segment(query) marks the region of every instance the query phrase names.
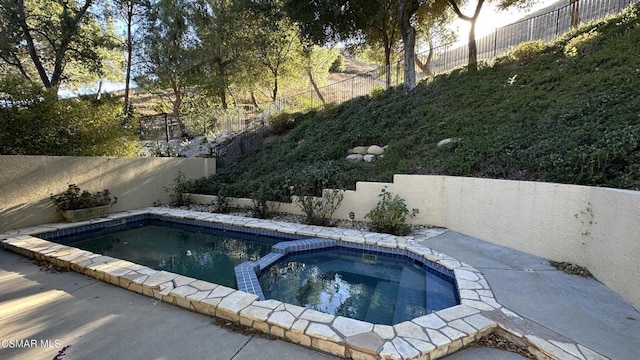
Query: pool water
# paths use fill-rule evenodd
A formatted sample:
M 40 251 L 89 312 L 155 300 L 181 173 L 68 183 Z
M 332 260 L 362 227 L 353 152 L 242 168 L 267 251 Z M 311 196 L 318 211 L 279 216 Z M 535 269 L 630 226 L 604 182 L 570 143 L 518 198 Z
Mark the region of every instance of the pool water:
M 270 252 L 271 247 L 282 239 L 230 231 L 225 231 L 180 224 L 167 224 L 161 221 L 150 220 L 141 223 L 115 226 L 91 233 L 65 238 L 65 244 L 95 253 L 126 260 L 158 270 L 163 270 L 230 287 L 237 288 L 233 267 L 247 260 L 254 261 Z
M 258 277 L 265 298 L 278 300 L 335 315 L 348 317 L 373 323 L 392 325 L 452 306 L 457 304 L 454 284 L 427 270 L 423 264 L 379 253 L 373 254 L 338 248 L 319 252 L 302 253 L 291 255 L 276 263 Z

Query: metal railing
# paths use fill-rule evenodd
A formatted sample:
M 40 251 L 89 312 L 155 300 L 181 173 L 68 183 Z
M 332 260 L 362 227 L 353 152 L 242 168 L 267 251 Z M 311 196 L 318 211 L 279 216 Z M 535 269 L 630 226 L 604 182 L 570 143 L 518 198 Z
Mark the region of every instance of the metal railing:
M 489 34 L 476 39 L 477 53 L 477 60 L 492 59 L 508 51 L 519 44 L 525 42 L 539 40 L 546 42 L 556 39 L 570 30 L 572 21 L 572 5 L 566 5 L 555 10 L 519 21 L 509 25 L 497 28 Z M 466 66 L 468 61 L 468 46 L 459 44 L 445 44 L 433 49 L 433 59 L 429 65 L 430 73 L 442 73 L 461 66 Z M 581 0 L 576 3 L 580 22 L 588 22 L 599 19 L 610 14 L 616 14 L 629 5 L 639 0 Z M 425 53 L 419 55 L 424 62 L 426 57 Z

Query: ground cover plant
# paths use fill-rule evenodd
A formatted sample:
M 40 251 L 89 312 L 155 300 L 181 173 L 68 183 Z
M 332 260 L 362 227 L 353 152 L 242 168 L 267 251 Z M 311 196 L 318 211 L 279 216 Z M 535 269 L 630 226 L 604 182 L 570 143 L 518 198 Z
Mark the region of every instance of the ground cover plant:
M 393 174 L 436 174 L 550 182 L 634 189 L 640 188 L 640 47 L 630 45 L 640 43 L 639 5 L 634 5 L 620 15 L 581 26 L 551 44 L 527 43 L 489 64 L 481 63 L 476 71 L 462 68 L 421 83 L 406 97 L 397 89 L 355 99 L 327 109 L 289 115 L 286 129 L 278 128 L 278 136 L 246 154 L 239 162 L 220 169 L 216 176 L 189 182 L 189 191 L 216 195 L 222 189 L 229 196 L 250 196 L 248 191 L 264 185 L 274 190 L 273 199 L 289 201 L 289 185 L 302 189 L 298 184 L 321 183 L 330 188 L 353 189 L 356 181 L 392 181 Z M 384 157 L 372 163 L 356 163 L 344 161 L 348 148 L 371 144 L 389 145 Z M 321 196 L 321 189 L 311 186 L 299 194 Z M 438 147 L 438 142 L 449 137 L 458 140 Z

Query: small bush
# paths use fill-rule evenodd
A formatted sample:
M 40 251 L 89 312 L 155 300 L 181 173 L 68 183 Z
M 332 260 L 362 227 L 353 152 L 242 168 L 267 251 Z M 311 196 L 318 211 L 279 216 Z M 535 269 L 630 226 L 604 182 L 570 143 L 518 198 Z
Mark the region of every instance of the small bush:
M 272 205 L 275 203 L 269 201 L 279 196 L 272 188 L 265 186 L 260 186 L 257 191 L 252 194 L 252 204 L 253 202 L 252 215 L 258 218 L 265 219 L 272 218 L 277 210 L 276 205 Z
M 518 64 L 525 64 L 534 59 L 538 57 L 544 50 L 544 44 L 541 40 L 532 41 L 524 42 L 514 47 L 508 55 L 508 60 L 509 60 Z
M 184 194 L 189 192 L 190 184 L 191 182 L 186 178 L 185 174 L 181 172 L 176 173 L 176 176 L 174 180 L 174 185 L 171 187 L 164 187 L 164 191 L 170 194 L 171 203 L 177 206 L 181 206 L 185 205 Z
M 108 189 L 92 193 L 86 190 L 81 190 L 76 184 L 70 184 L 65 192 L 57 195 L 51 195 L 50 198 L 58 209 L 63 210 L 74 210 L 83 209 L 114 204 L 117 202 L 117 197 L 112 197 Z
M 303 211 L 306 217 L 304 222 L 311 225 L 330 226 L 332 225 L 331 218 L 336 210 L 339 208 L 344 196 L 344 191 L 340 190 L 333 190 L 329 191 L 325 191 L 322 197 L 306 196 L 307 195 L 295 197 L 294 204 Z
M 365 215 L 365 218 L 371 219 L 371 227 L 373 231 L 387 233 L 395 235 L 402 236 L 409 234 L 411 230 L 408 224 L 406 224 L 406 216 L 413 217 L 418 214 L 418 209 L 413 209 L 409 211 L 404 200 L 397 195 L 393 195 L 384 188 L 378 196 L 380 199 L 375 208 Z
M 216 199 L 212 202 L 215 207 L 215 212 L 220 213 L 229 213 L 231 210 L 231 203 L 229 197 L 228 197 L 223 189 L 220 189 L 217 194 Z
M 579 56 L 583 56 L 592 53 L 597 48 L 596 44 L 596 40 L 599 34 L 596 29 L 592 29 L 591 31 L 585 32 L 578 35 L 569 40 L 564 47 L 564 55 L 570 58 L 574 58 Z
M 335 73 L 344 72 L 346 69 L 344 58 L 342 55 L 338 55 L 334 61 L 332 63 L 329 69 L 330 74 L 331 73 Z
M 292 114 L 288 113 L 281 113 L 276 115 L 269 118 L 268 123 L 271 132 L 277 135 L 281 135 L 286 133 L 296 127 L 296 119 Z
M 373 87 L 370 92 L 370 98 L 374 100 L 380 100 L 385 98 L 388 93 L 384 88 L 380 87 Z

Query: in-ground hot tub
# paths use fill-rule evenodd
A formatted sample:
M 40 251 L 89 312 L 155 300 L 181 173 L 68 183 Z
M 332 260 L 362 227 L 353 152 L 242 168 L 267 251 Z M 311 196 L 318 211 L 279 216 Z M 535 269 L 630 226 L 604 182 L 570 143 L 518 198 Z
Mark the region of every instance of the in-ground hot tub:
M 247 262 L 238 266 L 237 277 L 242 277 L 243 268 L 249 268 L 250 277 L 252 268 L 259 281 L 239 282 L 239 289 L 256 294 L 265 299 L 274 299 L 331 314 L 379 324 L 392 325 L 460 304 L 453 272 L 412 253 L 375 246 L 364 246 L 324 239 L 309 239 L 275 244 L 273 253 L 255 262 Z

